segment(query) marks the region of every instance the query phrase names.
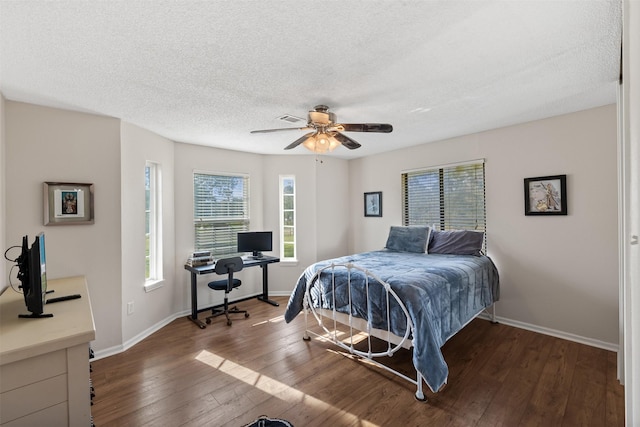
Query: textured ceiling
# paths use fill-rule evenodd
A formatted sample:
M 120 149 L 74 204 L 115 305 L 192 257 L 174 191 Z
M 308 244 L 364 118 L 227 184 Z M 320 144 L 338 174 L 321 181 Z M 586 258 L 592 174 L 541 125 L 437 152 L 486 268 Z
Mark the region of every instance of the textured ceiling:
M 308 110 L 321 103 L 330 106 L 340 123 L 385 122 L 395 126 L 392 134 L 348 133 L 363 146 L 359 150 L 336 149 L 331 156 L 353 158 L 599 106 L 614 103 L 620 63 L 621 0 L 613 1 L 301 1 L 297 0 L 229 1 L 0 1 L 0 90 L 7 99 L 116 117 L 176 141 L 259 153 L 310 154 L 302 146 L 286 152 L 283 148 L 304 133 L 298 131 L 251 135 L 250 130 L 296 126 L 277 119 L 286 114 L 305 118 Z

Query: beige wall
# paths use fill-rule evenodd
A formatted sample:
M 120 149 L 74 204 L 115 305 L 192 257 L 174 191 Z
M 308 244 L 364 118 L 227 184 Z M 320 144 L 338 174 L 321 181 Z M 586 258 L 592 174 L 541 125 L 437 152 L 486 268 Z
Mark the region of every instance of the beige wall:
M 175 187 L 175 227 L 176 237 L 175 252 L 176 286 L 176 305 L 186 310 L 190 308 L 190 284 L 188 272 L 184 268 L 184 263 L 194 248 L 193 209 L 193 171 L 217 173 L 238 173 L 250 175 L 250 207 L 251 229 L 256 230 L 264 230 L 262 178 L 263 172 L 263 160 L 261 155 L 244 153 L 237 151 L 224 150 L 189 144 L 175 144 L 174 159 Z M 261 289 L 261 277 L 259 268 L 251 268 L 238 273 L 238 277 L 243 281 L 243 285 L 234 291 L 234 299 L 258 293 Z M 221 292 L 213 292 L 205 285 L 213 276 L 203 276 L 199 278 L 198 297 L 198 306 L 203 307 L 221 303 L 225 294 Z
M 175 144 L 175 164 L 176 274 L 176 289 L 181 292 L 176 297 L 183 310 L 189 308 L 189 276 L 183 267 L 184 261 L 193 248 L 193 187 L 192 178 L 194 170 L 218 173 L 241 173 L 250 175 L 250 214 L 252 230 L 270 230 L 274 232 L 273 250 L 272 255 L 279 256 L 279 176 L 285 174 L 295 175 L 297 187 L 298 263 L 280 263 L 269 266 L 269 295 L 288 295 L 305 267 L 317 260 L 319 256 L 333 257 L 345 254 L 347 249 L 346 231 L 348 224 L 346 218 L 341 219 L 339 212 L 345 212 L 348 198 L 348 162 L 340 159 L 324 159 L 322 164 L 312 156 L 268 156 L 216 149 L 188 144 Z M 251 267 L 238 274 L 244 284 L 234 292 L 234 299 L 262 292 L 261 269 Z M 223 297 L 222 293 L 209 291 L 205 284 L 212 276 L 199 277 L 198 306 L 203 307 L 220 303 Z
M 175 303 L 175 267 L 174 169 L 174 142 L 132 124 L 121 122 L 121 132 L 122 210 L 121 217 L 122 261 L 122 302 L 120 309 L 123 325 L 123 341 L 125 345 L 142 332 L 155 329 L 173 319 L 173 315 L 183 308 Z M 145 264 L 140 262 L 145 252 L 145 178 L 144 173 L 146 161 L 153 161 L 159 165 L 161 175 L 163 271 L 163 279 L 162 286 L 149 292 L 145 292 Z M 126 307 L 129 302 L 134 303 L 134 312 L 130 316 Z
M 0 92 L 0 242 L 6 242 L 5 236 L 6 234 L 6 223 L 5 216 L 6 210 L 5 181 L 6 183 L 5 174 L 5 100 L 4 96 Z M 9 280 L 7 274 L 7 265 L 4 261 L 0 263 L 0 296 L 9 286 Z M 4 248 L 5 251 L 8 248 Z
M 251 228 L 278 230 L 278 175 L 296 174 L 298 189 L 299 263 L 270 267 L 270 289 L 275 296 L 289 293 L 302 270 L 314 260 L 384 247 L 389 226 L 400 223 L 400 173 L 404 170 L 481 158 L 486 159 L 489 244 L 489 252 L 501 271 L 502 295 L 497 314 L 509 322 L 567 336 L 605 347 L 617 344 L 617 271 L 616 114 L 614 105 L 350 161 L 326 157 L 321 164 L 312 156 L 267 156 L 175 143 L 119 120 L 7 101 L 4 106 L 5 127 L 5 196 L 6 246 L 19 242 L 21 235 L 46 231 L 50 274 L 55 277 L 83 274 L 88 277 L 97 329 L 96 350 L 119 348 L 175 316 L 189 313 L 189 278 L 182 265 L 193 248 L 192 171 L 247 173 L 251 178 Z M 144 294 L 139 283 L 140 266 L 131 262 L 140 245 L 128 237 L 143 234 L 142 217 L 135 217 L 138 190 L 143 192 L 143 182 L 138 170 L 151 151 L 158 153 L 163 164 L 173 158 L 173 190 L 168 190 L 168 203 L 173 192 L 173 238 L 164 243 L 176 249 L 161 289 Z M 42 220 L 42 181 L 94 182 L 96 189 L 96 221 L 94 225 L 44 227 Z M 567 173 L 569 213 L 566 217 L 524 217 L 523 212 L 523 178 Z M 363 218 L 362 193 L 383 191 L 383 218 Z M 236 297 L 259 293 L 261 281 L 259 268 L 242 272 L 243 284 Z M 220 302 L 222 298 L 200 285 L 200 307 Z M 126 316 L 126 302 L 135 301 L 135 315 Z
M 317 260 L 321 260 L 349 254 L 348 240 L 350 196 L 349 189 L 349 162 L 340 159 L 326 158 L 322 162 L 316 161 L 316 219 L 315 223 L 317 240 Z
M 269 283 L 270 293 L 274 295 L 289 295 L 298 278 L 305 268 L 318 260 L 345 255 L 348 251 L 347 231 L 348 227 L 348 161 L 329 157 L 320 159 L 309 155 L 293 156 L 264 156 L 263 187 L 265 193 L 264 208 L 264 217 L 265 229 L 274 230 L 274 255 L 279 255 L 279 175 L 294 175 L 296 180 L 297 262 L 280 263 L 269 267 L 270 276 Z
M 271 295 L 288 295 L 302 270 L 319 258 L 346 254 L 348 222 L 344 214 L 348 208 L 348 162 L 340 159 L 324 159 L 321 163 L 312 156 L 265 156 L 173 142 L 133 125 L 116 119 L 8 101 L 3 115 L 7 122 L 6 157 L 12 160 L 1 175 L 6 178 L 7 193 L 3 200 L 20 200 L 2 210 L 9 232 L 3 241 L 8 245 L 19 243 L 22 235 L 29 234 L 31 239 L 37 232 L 44 230 L 47 238 L 48 270 L 52 278 L 80 274 L 88 277 L 98 335 L 92 346 L 100 356 L 119 352 L 174 318 L 190 311 L 189 276 L 182 265 L 193 248 L 192 208 L 193 204 L 192 178 L 194 170 L 227 173 L 247 173 L 251 180 L 250 201 L 252 230 L 274 230 L 274 255 L 278 255 L 279 201 L 279 175 L 289 173 L 296 175 L 298 187 L 298 263 L 284 263 L 271 266 L 269 270 Z M 163 178 L 164 282 L 162 288 L 145 293 L 143 264 L 134 261 L 144 250 L 144 163 L 147 159 L 162 163 Z M 42 185 L 44 181 L 92 182 L 95 186 L 95 224 L 75 226 L 42 226 Z M 248 269 L 240 274 L 244 284 L 233 295 L 238 298 L 262 292 L 260 269 Z M 211 276 L 200 278 L 199 307 L 221 303 L 223 294 L 209 291 L 204 284 Z M 127 302 L 133 302 L 135 309 L 132 315 L 127 314 Z
M 8 101 L 5 103 L 6 147 L 6 167 L 4 175 L 6 182 L 6 245 L 20 244 L 22 235 L 29 235 L 30 242 L 40 230 L 46 234 L 47 272 L 49 279 L 83 274 L 87 277 L 97 333 L 94 347 L 98 349 L 119 345 L 122 341 L 120 307 L 121 301 L 120 176 L 120 120 L 111 118 Z M 43 185 L 45 181 L 93 183 L 95 187 L 95 223 L 91 225 L 43 226 Z M 49 309 L 55 314 L 55 305 Z
M 389 226 L 401 224 L 400 173 L 406 170 L 483 158 L 486 159 L 486 182 L 488 249 L 499 270 L 501 279 L 501 300 L 497 307 L 497 314 L 512 323 L 562 334 L 608 348 L 615 348 L 618 342 L 618 269 L 617 219 L 616 124 L 616 108 L 613 105 L 433 143 L 352 161 L 350 168 L 351 194 L 351 250 L 357 252 L 384 247 Z M 524 215 L 523 178 L 558 174 L 567 174 L 569 215 L 565 216 L 541 217 Z M 363 218 L 361 200 L 364 191 L 383 191 L 384 218 Z
M 297 251 L 297 262 L 287 262 L 273 265 L 269 267 L 270 277 L 269 285 L 270 295 L 288 295 L 296 282 L 303 268 L 313 262 L 317 257 L 317 240 L 315 232 L 316 212 L 315 162 L 312 156 L 283 156 L 264 156 L 264 171 L 263 186 L 265 193 L 265 207 L 264 211 L 265 229 L 274 231 L 274 250 L 273 255 L 279 255 L 280 238 L 279 233 L 280 222 L 279 179 L 280 175 L 294 175 L 296 180 L 297 213 L 296 217 L 298 246 Z

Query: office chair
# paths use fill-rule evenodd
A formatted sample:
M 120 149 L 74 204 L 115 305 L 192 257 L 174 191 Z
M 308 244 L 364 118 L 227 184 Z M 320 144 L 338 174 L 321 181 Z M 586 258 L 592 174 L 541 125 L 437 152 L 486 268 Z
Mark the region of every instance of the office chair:
M 216 309 L 212 309 L 212 315 L 206 318 L 206 323 L 211 325 L 211 319 L 221 315 L 225 315 L 227 319 L 227 325 L 232 326 L 232 321 L 229 316 L 229 314 L 245 313 L 244 314 L 245 319 L 249 317 L 249 313 L 245 310 L 239 310 L 235 305 L 231 310 L 228 306 L 228 295 L 233 289 L 238 287 L 241 285 L 241 281 L 233 277 L 234 272 L 240 272 L 243 268 L 243 262 L 241 257 L 231 257 L 233 258 L 218 259 L 215 266 L 215 273 L 221 275 L 227 274 L 228 275 L 227 279 L 213 281 L 208 283 L 208 287 L 215 291 L 224 290 L 225 294 L 224 299 L 224 306 L 222 310 Z

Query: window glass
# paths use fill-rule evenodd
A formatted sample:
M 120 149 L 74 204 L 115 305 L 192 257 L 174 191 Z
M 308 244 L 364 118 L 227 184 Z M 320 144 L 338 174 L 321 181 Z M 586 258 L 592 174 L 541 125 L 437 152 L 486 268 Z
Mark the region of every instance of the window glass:
M 280 176 L 280 183 L 281 216 L 280 225 L 280 256 L 281 260 L 294 260 L 297 258 L 296 249 L 296 229 L 295 206 L 295 176 Z
M 162 249 L 161 245 L 162 241 L 161 236 L 161 193 L 160 166 L 152 162 L 146 162 L 145 169 L 145 281 L 157 281 L 162 279 Z
M 249 231 L 249 177 L 244 175 L 230 175 L 199 173 L 194 173 L 194 215 L 195 251 L 207 250 L 211 252 L 213 256 L 225 255 L 237 253 L 237 232 Z

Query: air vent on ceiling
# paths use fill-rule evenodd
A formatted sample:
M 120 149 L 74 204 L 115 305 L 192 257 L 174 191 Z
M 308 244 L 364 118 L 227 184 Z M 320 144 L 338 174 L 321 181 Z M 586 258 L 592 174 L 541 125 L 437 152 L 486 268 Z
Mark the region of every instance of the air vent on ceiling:
M 280 120 L 285 121 L 290 123 L 294 123 L 305 122 L 305 119 L 298 117 L 286 114 L 277 118 Z

